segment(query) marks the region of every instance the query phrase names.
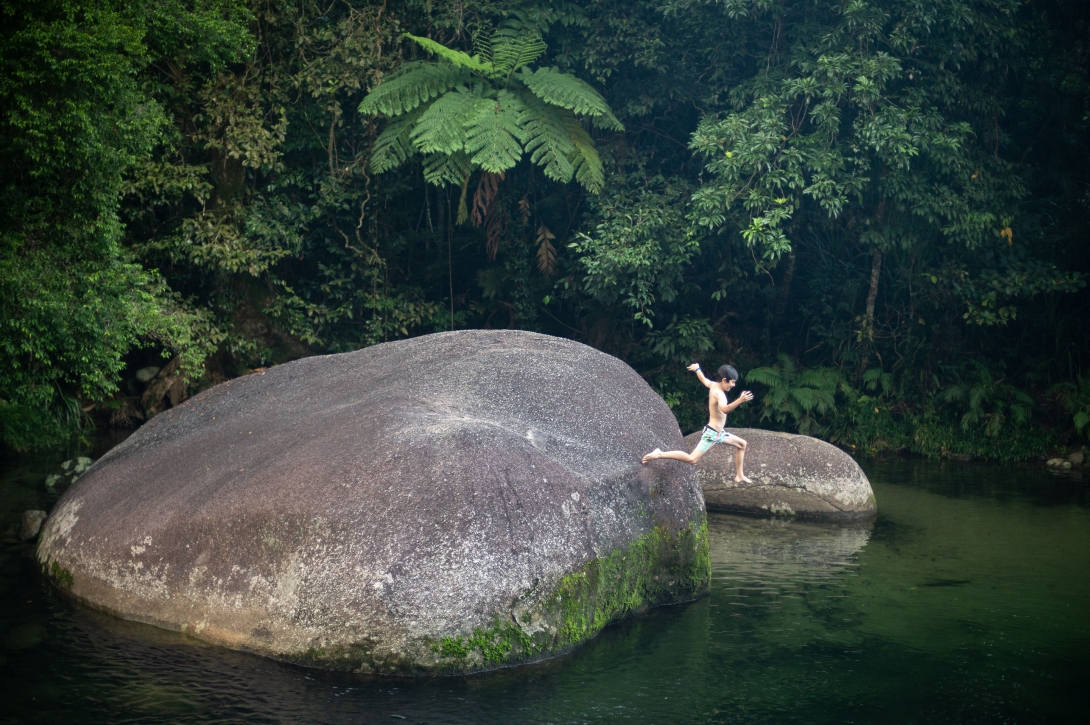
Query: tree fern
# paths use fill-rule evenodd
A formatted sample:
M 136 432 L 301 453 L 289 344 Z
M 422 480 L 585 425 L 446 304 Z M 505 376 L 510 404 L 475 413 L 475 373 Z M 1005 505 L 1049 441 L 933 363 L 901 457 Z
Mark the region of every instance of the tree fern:
M 576 180 L 591 192 L 596 194 L 600 192 L 604 184 L 604 171 L 598 154 L 589 135 L 578 120 L 572 117 L 564 117 L 563 121 L 569 137 L 576 150 L 572 159 Z
M 427 182 L 437 186 L 452 185 L 463 185 L 471 172 L 472 165 L 468 156 L 463 151 L 450 154 L 428 154 L 424 159 L 423 169 L 424 177 Z
M 547 177 L 562 183 L 568 183 L 574 176 L 574 166 L 571 159 L 576 152 L 576 148 L 570 137 L 562 114 L 567 112 L 548 105 L 533 95 L 526 97 L 526 105 L 529 111 L 525 125 L 526 137 L 525 150 L 531 154 L 531 162 L 542 167 Z
M 481 98 L 481 94 L 462 85 L 454 90 L 445 94 L 429 106 L 419 117 L 410 135 L 416 149 L 424 153 L 452 154 L 463 150 L 465 146 L 466 134 L 465 124 Z
M 495 99 L 483 98 L 476 103 L 466 122 L 466 148 L 474 165 L 494 173 L 499 173 L 515 166 L 521 158 L 526 135 L 522 126 L 523 116 L 527 111 L 526 107 L 517 96 L 507 91 L 500 91 Z
M 416 122 L 421 113 L 419 108 L 391 121 L 375 141 L 371 154 L 370 167 L 375 173 L 381 173 L 399 166 L 405 162 L 414 152 L 414 148 L 411 142 L 410 136 Z
M 497 33 L 493 37 L 491 59 L 495 78 L 509 79 L 512 73 L 532 63 L 545 53 L 547 46 L 538 34 L 510 37 Z
M 374 89 L 360 105 L 360 113 L 388 116 L 389 125 L 376 142 L 369 168 L 378 173 L 393 169 L 417 151 L 425 153 L 425 178 L 432 184 L 455 184 L 465 187 L 468 172 L 475 168 L 498 174 L 517 165 L 525 152 L 552 179 L 565 184 L 574 179 L 594 194 L 604 186 L 604 171 L 593 141 L 581 123 L 580 117 L 601 128 L 624 130 L 602 97 L 582 80 L 546 67 L 533 72 L 527 67 L 542 56 L 546 49 L 536 23 L 521 15 L 507 21 L 485 41 L 475 39 L 475 55 L 452 49 L 428 38 L 407 34 L 403 36 L 440 58 L 437 62 L 410 62 Z M 465 154 L 445 162 L 439 156 Z
M 465 70 L 450 64 L 441 64 L 422 62 L 407 63 L 397 72 L 389 76 L 369 93 L 359 105 L 359 112 L 368 115 L 382 114 L 393 117 L 410 111 L 452 88 L 469 80 L 470 76 Z
M 535 95 L 550 104 L 570 110 L 576 114 L 588 116 L 595 126 L 615 130 L 623 130 L 623 125 L 616 118 L 603 98 L 589 85 L 574 76 L 562 73 L 554 68 L 540 68 L 533 72 L 524 68 L 517 78 Z

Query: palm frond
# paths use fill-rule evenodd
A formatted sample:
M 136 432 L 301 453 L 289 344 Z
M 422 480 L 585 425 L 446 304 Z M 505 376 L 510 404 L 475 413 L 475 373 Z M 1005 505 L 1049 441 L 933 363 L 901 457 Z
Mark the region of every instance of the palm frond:
M 604 185 L 604 170 L 599 156 L 589 135 L 578 120 L 573 117 L 567 117 L 562 119 L 569 138 L 575 148 L 572 158 L 572 163 L 576 180 L 592 193 L 596 194 L 600 193 Z
M 495 99 L 481 99 L 475 105 L 466 122 L 466 151 L 471 154 L 471 161 L 484 170 L 499 173 L 515 166 L 521 158 L 526 134 L 521 124 L 526 108 L 518 97 L 508 91 L 500 91 Z
M 437 186 L 452 185 L 462 185 L 471 170 L 471 164 L 467 155 L 463 152 L 457 152 L 452 154 L 430 154 L 425 156 L 423 165 L 424 177 L 427 182 Z
M 546 102 L 570 110 L 578 115 L 587 115 L 595 126 L 620 131 L 624 130 L 623 124 L 616 118 L 601 95 L 588 84 L 575 76 L 563 73 L 554 68 L 540 68 L 533 72 L 523 68 L 518 77 L 534 94 Z
M 420 109 L 391 120 L 383 131 L 377 138 L 372 149 L 369 165 L 370 170 L 375 173 L 381 173 L 397 167 L 404 163 L 414 152 L 410 137 L 413 126 L 421 111 Z
M 465 124 L 476 103 L 482 97 L 478 91 L 462 85 L 446 93 L 428 107 L 420 116 L 411 134 L 413 144 L 420 152 L 427 153 L 452 154 L 463 150 L 465 145 Z
M 397 116 L 412 110 L 424 103 L 454 87 L 469 80 L 469 74 L 463 69 L 448 63 L 413 62 L 404 64 L 398 72 L 387 77 L 382 83 L 371 90 L 358 107 L 360 113 L 369 115 L 382 114 L 389 116 Z
M 527 94 L 524 98 L 528 111 L 524 124 L 526 132 L 525 150 L 531 154 L 531 162 L 542 167 L 547 178 L 563 183 L 571 182 L 575 168 L 570 160 L 576 149 L 570 138 L 564 122 L 564 116 L 567 112 L 547 104 L 531 94 Z
M 487 76 L 491 76 L 491 69 L 489 64 L 482 63 L 480 59 L 469 55 L 462 51 L 446 47 L 440 43 L 429 38 L 417 36 L 404 32 L 401 37 L 409 39 L 416 43 L 426 50 L 446 60 L 452 64 L 479 74 Z

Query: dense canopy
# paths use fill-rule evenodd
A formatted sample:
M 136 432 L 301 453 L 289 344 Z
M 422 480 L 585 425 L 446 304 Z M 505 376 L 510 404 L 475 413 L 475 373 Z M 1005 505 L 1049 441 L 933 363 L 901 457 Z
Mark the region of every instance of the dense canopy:
M 738 423 L 809 432 L 848 446 L 1025 459 L 1085 442 L 1090 429 L 1090 355 L 1087 232 L 1090 207 L 1090 25 L 1078 0 L 594 0 L 577 4 L 555 0 L 253 0 L 0 0 L 5 21 L 0 29 L 0 434 L 8 448 L 45 446 L 89 425 L 132 425 L 161 409 L 134 375 L 152 365 L 182 376 L 169 401 L 223 379 L 291 359 L 453 328 L 512 327 L 570 337 L 624 358 L 664 396 L 687 431 L 700 424 L 701 400 L 683 365 L 694 359 L 734 362 L 759 400 L 737 412 Z

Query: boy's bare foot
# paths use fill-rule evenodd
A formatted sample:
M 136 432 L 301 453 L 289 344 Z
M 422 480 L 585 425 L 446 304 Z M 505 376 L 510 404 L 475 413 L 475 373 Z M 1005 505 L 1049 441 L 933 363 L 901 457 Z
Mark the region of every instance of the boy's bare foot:
M 662 452 L 660 448 L 656 448 L 650 453 L 644 456 L 641 463 L 645 464 L 650 461 L 660 458 Z
M 748 483 L 752 484 L 754 482 L 746 476 L 742 475 L 743 476 L 737 476 L 733 479 L 735 483 Z

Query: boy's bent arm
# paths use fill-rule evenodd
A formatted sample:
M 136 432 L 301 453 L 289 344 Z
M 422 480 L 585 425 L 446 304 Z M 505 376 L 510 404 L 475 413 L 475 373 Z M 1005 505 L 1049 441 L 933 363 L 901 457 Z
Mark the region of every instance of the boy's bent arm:
M 715 385 L 714 381 L 712 381 L 705 377 L 701 369 L 698 367 L 695 371 L 698 378 L 701 383 L 707 388 L 711 389 Z

